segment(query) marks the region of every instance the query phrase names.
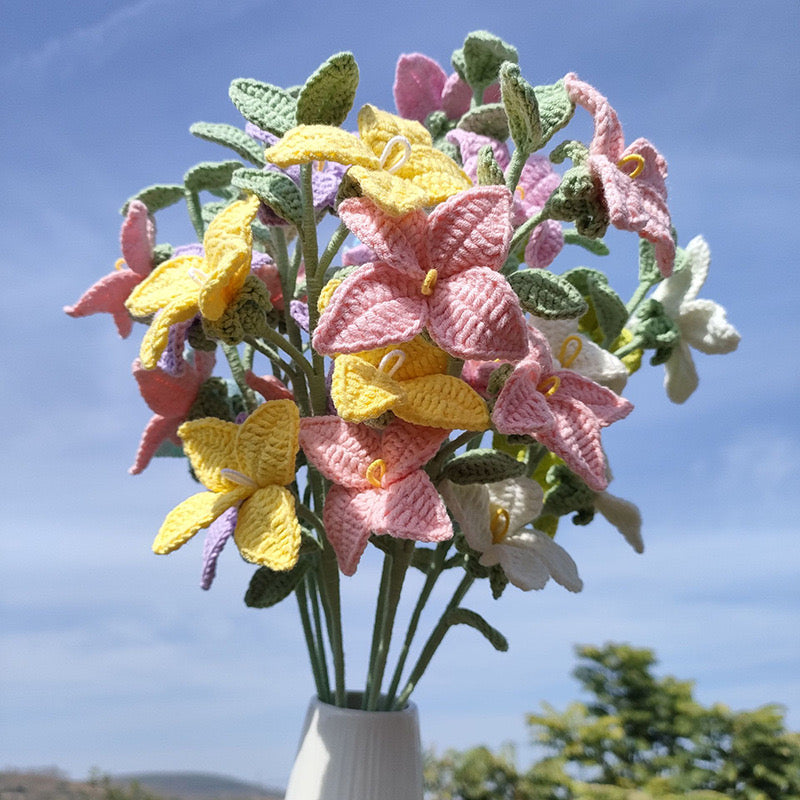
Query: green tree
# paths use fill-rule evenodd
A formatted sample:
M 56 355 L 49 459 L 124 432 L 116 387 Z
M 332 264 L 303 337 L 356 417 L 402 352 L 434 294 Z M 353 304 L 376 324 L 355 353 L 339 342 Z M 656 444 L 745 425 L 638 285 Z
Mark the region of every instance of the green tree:
M 525 771 L 518 768 L 512 750 L 505 748 L 495 754 L 484 746 L 461 753 L 450 751 L 440 760 L 432 756 L 427 770 L 431 800 L 642 800 L 676 798 L 754 800 L 800 800 L 800 735 L 785 730 L 783 712 L 776 704 L 738 713 L 718 703 L 706 708 L 693 697 L 693 682 L 654 675 L 655 657 L 652 651 L 621 644 L 608 644 L 602 647 L 583 646 L 576 649 L 580 662 L 573 673 L 590 699 L 586 702 L 572 702 L 563 713 L 544 703 L 540 713 L 527 716 L 533 740 L 545 755 Z

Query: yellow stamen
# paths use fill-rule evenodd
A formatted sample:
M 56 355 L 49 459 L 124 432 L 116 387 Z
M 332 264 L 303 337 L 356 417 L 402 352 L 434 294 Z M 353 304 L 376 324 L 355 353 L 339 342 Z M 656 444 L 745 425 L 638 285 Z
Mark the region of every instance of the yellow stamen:
M 370 464 L 366 471 L 366 478 L 370 484 L 376 488 L 382 488 L 382 480 L 386 472 L 386 464 L 383 459 L 377 459 Z
M 575 361 L 579 355 L 582 349 L 582 340 L 579 336 L 571 335 L 565 338 L 560 348 L 558 356 L 559 361 L 565 368 L 569 368 Z
M 558 389 L 560 385 L 560 378 L 555 375 L 551 375 L 537 386 L 538 390 L 548 396 L 552 396 Z
M 124 266 L 126 263 L 124 258 L 121 258 L 117 259 L 114 266 L 115 270 L 122 270 Z
M 521 185 L 517 185 L 515 192 L 519 193 L 520 197 L 520 199 L 524 201 L 525 197 L 525 193 L 526 194 L 524 189 Z
M 393 377 L 404 363 L 407 356 L 403 350 L 395 349 L 383 356 L 378 366 L 378 370 L 387 373 L 389 377 Z
M 239 485 L 251 488 L 258 488 L 258 484 L 250 477 L 236 470 L 228 468 L 224 468 L 219 471 L 221 475 L 228 480 Z
M 509 530 L 510 518 L 509 512 L 504 508 L 497 506 L 492 506 L 491 515 L 490 530 L 493 544 L 500 544 L 505 538 Z
M 379 161 L 381 169 L 385 169 L 392 174 L 399 169 L 407 162 L 411 155 L 411 145 L 409 141 L 406 137 L 398 135 L 389 139 L 384 147 Z M 402 145 L 403 151 L 398 161 L 390 166 L 386 166 L 394 147 L 398 144 Z
M 625 172 L 624 167 L 629 163 L 634 163 L 635 166 L 632 172 L 627 173 L 629 178 L 634 179 L 642 173 L 645 167 L 645 160 L 643 156 L 635 153 L 631 153 L 620 159 L 617 163 L 617 167 Z
M 430 296 L 433 292 L 437 282 L 438 277 L 438 273 L 436 269 L 429 269 L 423 281 L 421 289 L 421 293 L 426 296 Z

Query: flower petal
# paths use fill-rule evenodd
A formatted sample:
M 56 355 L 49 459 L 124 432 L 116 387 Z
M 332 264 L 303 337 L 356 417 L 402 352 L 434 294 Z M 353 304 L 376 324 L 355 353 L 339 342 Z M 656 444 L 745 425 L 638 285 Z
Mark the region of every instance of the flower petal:
M 367 197 L 376 205 L 388 214 L 400 217 L 434 203 L 428 193 L 411 181 L 402 178 L 385 170 L 377 169 L 369 169 L 359 166 L 352 166 L 348 172 L 348 177 L 358 184 L 363 195 Z
M 376 156 L 380 157 L 388 141 L 397 136 L 405 137 L 412 146 L 412 150 L 417 146 L 432 146 L 432 139 L 430 133 L 421 123 L 389 113 L 367 103 L 360 110 L 358 114 L 358 127 L 361 138 L 364 143 Z
M 125 304 L 133 317 L 146 317 L 158 311 L 176 299 L 192 297 L 196 300 L 199 293 L 199 283 L 192 275 L 201 274 L 206 269 L 204 257 L 188 254 L 174 257 L 164 262 L 154 269 L 147 278 L 139 283 L 131 292 Z
M 489 427 L 489 416 L 485 401 L 464 381 L 454 376 L 442 374 L 433 374 L 406 381 L 401 384 L 405 395 L 404 399 L 393 407 L 395 415 L 412 424 L 437 428 L 482 431 Z
M 222 513 L 208 528 L 203 547 L 203 565 L 201 577 L 201 588 L 208 590 L 212 584 L 216 573 L 217 560 L 229 538 L 233 535 L 238 516 L 238 508 L 234 506 Z
M 472 182 L 460 166 L 451 158 L 441 151 L 431 146 L 420 145 L 412 148 L 411 156 L 394 174 L 400 178 L 412 184 L 423 192 L 425 198 L 424 206 L 432 206 L 442 202 L 449 197 L 472 186 Z
M 517 368 L 507 380 L 498 397 L 492 413 L 492 420 L 499 433 L 508 434 L 526 434 L 531 435 L 551 429 L 555 424 L 555 418 L 547 403 L 543 394 L 537 389 L 538 372 L 531 366 Z
M 421 467 L 433 457 L 450 431 L 437 428 L 412 425 L 396 418 L 384 431 L 381 440 L 381 454 L 387 465 L 383 485 L 387 486 Z
M 146 369 L 154 369 L 158 364 L 159 358 L 167 346 L 171 326 L 192 319 L 198 311 L 196 295 L 183 295 L 170 302 L 160 311 L 156 314 L 141 343 L 139 356 L 142 366 Z
M 295 474 L 295 457 L 298 450 L 299 412 L 294 402 L 288 399 L 279 399 L 266 402 L 257 408 L 238 429 L 235 447 L 239 465 L 238 469 L 262 487 L 272 484 L 284 486 L 292 482 Z
M 309 163 L 313 161 L 333 161 L 340 164 L 351 165 L 359 165 L 372 169 L 379 169 L 379 159 L 358 137 L 339 128 L 323 125 L 301 125 L 288 131 L 279 142 L 265 151 L 265 157 L 267 161 L 279 167 L 284 168 L 297 164 Z
M 287 571 L 297 563 L 301 539 L 301 530 L 296 516 L 294 498 L 286 488 L 274 485 L 258 489 L 240 506 L 234 537 L 240 553 L 247 561 L 265 566 L 276 571 Z
M 470 547 L 478 552 L 483 553 L 492 546 L 492 535 L 490 529 L 490 499 L 487 487 L 482 484 L 457 485 L 446 479 L 439 483 L 438 489 L 452 515 L 459 525 Z
M 132 291 L 141 281 L 141 276 L 131 270 L 121 269 L 104 276 L 83 293 L 75 305 L 64 307 L 64 311 L 71 317 L 78 318 L 98 313 L 108 313 L 112 315 L 119 334 L 122 338 L 127 338 L 132 329 L 132 320 L 125 303 Z
M 674 350 L 665 364 L 665 370 L 664 385 L 669 399 L 676 404 L 683 404 L 696 389 L 699 384 L 699 379 L 690 349 L 686 342 L 682 341 Z
M 140 277 L 146 277 L 152 269 L 152 256 L 156 238 L 155 227 L 155 221 L 149 213 L 147 206 L 139 200 L 135 199 L 129 203 L 127 213 L 120 232 L 120 240 L 122 255 L 129 268 Z
M 166 418 L 156 413 L 150 419 L 143 432 L 133 465 L 129 469 L 129 474 L 139 474 L 145 469 L 160 446 L 165 440 L 174 436 L 182 419 L 174 417 Z
M 682 306 L 679 321 L 681 336 L 689 345 L 706 354 L 722 354 L 731 352 L 737 348 L 741 337 L 737 330 L 727 320 L 726 309 L 712 300 L 697 299 L 685 302 Z
M 339 416 L 349 422 L 357 423 L 376 418 L 392 408 L 405 397 L 405 393 L 396 380 L 357 355 L 341 355 L 336 358 L 331 386 L 331 396 Z
M 353 575 L 368 542 L 371 531 L 370 516 L 377 494 L 377 490 L 359 491 L 334 484 L 327 493 L 323 513 L 323 520 L 328 538 L 335 551 L 340 570 L 347 576 Z
M 397 61 L 393 91 L 396 106 L 401 116 L 423 123 L 430 112 L 441 109 L 442 103 L 442 95 L 447 75 L 436 61 L 420 53 L 402 54 Z
M 438 542 L 453 538 L 453 529 L 442 499 L 425 473 L 419 470 L 377 492 L 377 501 L 371 510 L 371 518 L 372 530 L 377 534 L 387 534 L 395 537 L 425 542 Z
M 224 492 L 232 490 L 236 485 L 221 475 L 221 469 L 239 469 L 235 448 L 239 427 L 234 423 L 211 417 L 207 417 L 183 423 L 177 431 L 183 442 L 184 451 L 198 480 L 211 491 Z
M 527 525 L 541 513 L 544 497 L 542 488 L 537 482 L 527 477 L 523 476 L 492 483 L 487 485 L 490 502 L 494 505 L 506 510 L 509 516 L 508 536 Z

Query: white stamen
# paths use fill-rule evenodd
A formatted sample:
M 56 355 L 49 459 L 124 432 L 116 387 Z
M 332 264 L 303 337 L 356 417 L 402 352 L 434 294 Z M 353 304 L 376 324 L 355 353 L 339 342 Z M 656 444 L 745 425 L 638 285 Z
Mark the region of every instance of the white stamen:
M 407 162 L 411 155 L 411 145 L 406 137 L 400 135 L 390 138 L 384 147 L 380 160 L 380 167 L 387 170 L 388 172 L 393 173 L 399 169 Z M 396 143 L 403 145 L 403 152 L 398 162 L 387 168 L 386 164 Z
M 201 285 L 208 280 L 208 275 L 201 270 L 192 266 L 187 272 L 190 278 L 194 280 L 197 283 Z
M 393 377 L 394 375 L 404 363 L 407 357 L 405 352 L 399 349 L 395 349 L 386 354 L 381 360 L 378 366 L 378 370 L 386 373 L 389 377 Z M 390 368 L 386 369 L 393 358 L 396 359 Z
M 224 468 L 220 470 L 221 476 L 234 483 L 250 488 L 258 488 L 258 484 L 248 476 L 236 470 L 228 468 Z

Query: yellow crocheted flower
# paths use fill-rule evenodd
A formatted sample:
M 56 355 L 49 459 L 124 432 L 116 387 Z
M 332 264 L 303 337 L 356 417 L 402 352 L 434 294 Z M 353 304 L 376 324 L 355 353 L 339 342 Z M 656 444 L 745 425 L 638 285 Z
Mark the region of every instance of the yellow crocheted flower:
M 155 317 L 143 339 L 140 350 L 140 361 L 145 369 L 154 369 L 167 343 L 171 325 L 192 319 L 199 312 L 212 321 L 219 319 L 241 290 L 251 267 L 252 249 L 252 231 L 250 225 L 256 214 L 260 200 L 254 195 L 245 200 L 235 202 L 219 213 L 209 225 L 204 238 L 204 256 L 186 254 L 177 256 L 162 263 L 132 291 L 125 305 L 134 317 Z
M 166 554 L 180 547 L 201 529 L 205 528 L 230 507 L 239 505 L 234 539 L 241 554 L 248 561 L 279 571 L 289 570 L 296 564 L 301 540 L 301 531 L 296 515 L 293 495 L 284 487 L 294 479 L 295 458 L 298 450 L 299 414 L 293 401 L 283 399 L 264 403 L 240 425 L 214 418 L 204 418 L 184 423 L 178 430 L 195 475 L 208 490 L 189 497 L 168 514 L 153 544 L 154 553 Z
M 331 161 L 352 166 L 346 174 L 358 184 L 362 193 L 387 213 L 397 217 L 419 208 L 434 206 L 454 194 L 470 187 L 472 183 L 466 174 L 452 159 L 433 147 L 431 135 L 420 123 L 393 115 L 366 104 L 358 114 L 359 137 L 330 125 L 301 125 L 287 132 L 282 139 L 264 152 L 266 159 L 281 168 L 316 161 Z
M 332 380 L 331 395 L 340 417 L 350 422 L 365 422 L 391 410 L 397 417 L 416 425 L 438 428 L 482 431 L 489 427 L 489 416 L 485 402 L 469 385 L 459 378 L 447 374 L 448 354 L 418 336 L 409 342 L 351 355 L 336 356 Z

